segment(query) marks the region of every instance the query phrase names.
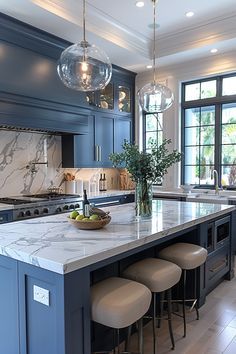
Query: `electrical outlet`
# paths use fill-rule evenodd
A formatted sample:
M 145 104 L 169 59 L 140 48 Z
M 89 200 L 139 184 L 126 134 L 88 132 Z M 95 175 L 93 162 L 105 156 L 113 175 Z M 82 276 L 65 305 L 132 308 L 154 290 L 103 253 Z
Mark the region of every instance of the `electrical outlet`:
M 49 298 L 50 294 L 49 290 L 39 287 L 35 285 L 33 287 L 33 299 L 38 302 L 47 306 L 49 306 Z

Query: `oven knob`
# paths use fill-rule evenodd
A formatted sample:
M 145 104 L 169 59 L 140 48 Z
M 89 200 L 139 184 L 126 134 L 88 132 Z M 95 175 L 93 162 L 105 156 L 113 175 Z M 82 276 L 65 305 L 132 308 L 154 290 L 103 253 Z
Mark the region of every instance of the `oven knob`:
M 21 218 L 25 216 L 24 212 L 22 210 L 20 213 L 19 211 L 18 217 Z
M 80 205 L 79 204 L 75 204 L 75 208 L 80 208 Z
M 58 207 L 56 210 L 57 214 L 58 213 L 62 211 L 61 207 Z
M 75 208 L 74 205 L 70 205 L 70 209 L 74 209 Z
M 30 210 L 27 210 L 25 213 L 26 216 L 31 216 L 31 214 Z
M 68 210 L 69 208 L 68 204 L 67 206 L 66 204 L 63 208 L 63 210 Z
M 39 210 L 37 209 L 35 209 L 34 212 L 35 215 L 39 215 Z
M 49 209 L 48 208 L 44 208 L 43 211 L 43 213 L 48 213 L 49 211 Z

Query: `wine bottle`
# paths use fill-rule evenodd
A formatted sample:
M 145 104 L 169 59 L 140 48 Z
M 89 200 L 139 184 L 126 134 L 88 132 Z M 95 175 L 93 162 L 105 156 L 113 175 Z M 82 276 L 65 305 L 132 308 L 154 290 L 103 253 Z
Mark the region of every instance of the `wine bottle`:
M 89 210 L 90 212 L 90 204 L 87 198 L 87 194 L 85 189 L 84 191 L 83 198 L 83 214 L 85 217 L 89 217 L 90 215 Z
M 102 179 L 102 174 L 100 174 L 99 185 L 99 191 L 103 191 L 104 190 L 103 187 L 104 189 L 103 177 Z
M 107 181 L 105 176 L 105 172 L 104 174 L 103 181 L 103 191 L 107 191 Z

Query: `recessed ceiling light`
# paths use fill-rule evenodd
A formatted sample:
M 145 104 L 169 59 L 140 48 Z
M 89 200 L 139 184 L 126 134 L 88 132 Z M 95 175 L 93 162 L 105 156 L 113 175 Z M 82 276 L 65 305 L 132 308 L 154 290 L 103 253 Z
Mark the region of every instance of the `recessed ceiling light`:
M 135 5 L 138 7 L 143 7 L 144 6 L 144 2 L 142 1 L 136 1 Z
M 186 17 L 190 17 L 189 18 L 194 16 L 194 12 L 193 11 L 189 11 L 185 13 Z
M 146 67 L 147 69 L 151 69 L 152 67 L 152 65 L 147 65 Z
M 212 48 L 210 52 L 214 54 L 214 53 L 218 52 L 218 49 L 214 48 L 213 49 Z

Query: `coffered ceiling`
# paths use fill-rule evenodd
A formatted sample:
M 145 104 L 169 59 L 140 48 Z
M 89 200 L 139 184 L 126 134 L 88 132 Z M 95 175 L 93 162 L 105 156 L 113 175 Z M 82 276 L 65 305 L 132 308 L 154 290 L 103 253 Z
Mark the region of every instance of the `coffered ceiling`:
M 220 55 L 236 49 L 236 0 L 159 0 L 157 4 L 157 19 L 158 27 L 156 32 L 157 38 L 157 47 L 158 67 L 213 55 Z M 152 25 L 153 19 L 153 10 L 151 0 L 144 0 L 144 7 L 140 8 L 135 6 L 135 0 L 88 0 L 86 17 L 87 33 L 88 40 L 105 50 L 113 63 L 131 70 L 138 72 L 146 71 L 146 65 L 151 64 L 153 35 Z M 79 42 L 82 38 L 82 0 L 0 0 L 0 11 L 72 42 Z M 184 15 L 189 11 L 193 11 L 195 16 L 188 18 Z M 218 52 L 214 54 L 209 53 L 212 48 L 217 48 Z

